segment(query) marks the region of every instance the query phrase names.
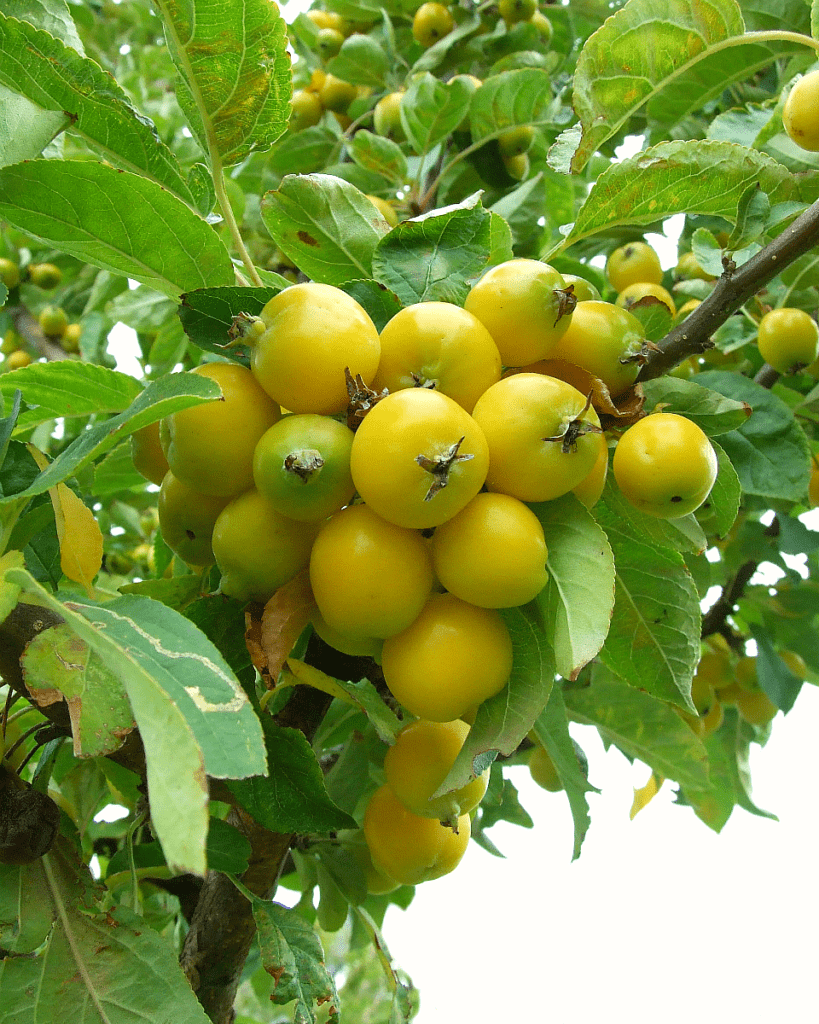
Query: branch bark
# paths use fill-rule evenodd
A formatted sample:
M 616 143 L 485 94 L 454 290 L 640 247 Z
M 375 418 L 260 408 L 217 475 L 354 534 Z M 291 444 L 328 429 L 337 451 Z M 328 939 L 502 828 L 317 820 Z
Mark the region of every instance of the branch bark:
M 711 347 L 710 336 L 753 296 L 756 292 L 797 259 L 819 243 L 819 200 L 817 200 L 775 239 L 739 268 L 733 269 L 730 264 L 716 283 L 712 292 L 683 322 L 670 331 L 644 365 L 637 379 L 638 383 L 664 375 L 689 356 L 701 353 Z

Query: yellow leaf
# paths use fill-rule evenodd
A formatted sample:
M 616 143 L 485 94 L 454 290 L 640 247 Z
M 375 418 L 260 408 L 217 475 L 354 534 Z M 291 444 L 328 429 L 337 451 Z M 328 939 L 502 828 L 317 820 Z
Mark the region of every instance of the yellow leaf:
M 103 554 L 103 538 L 98 524 L 92 512 L 67 485 L 60 483 L 48 490 L 54 510 L 61 558 L 61 568 L 66 577 L 83 586 L 89 597 L 94 598 L 93 581 L 101 567 Z M 42 472 L 48 464 L 46 456 L 31 444 L 28 448 Z
M 630 812 L 630 818 L 632 821 L 639 811 L 646 807 L 658 792 L 664 781 L 663 777 L 652 773 L 647 782 L 641 789 L 635 789 L 633 803 Z

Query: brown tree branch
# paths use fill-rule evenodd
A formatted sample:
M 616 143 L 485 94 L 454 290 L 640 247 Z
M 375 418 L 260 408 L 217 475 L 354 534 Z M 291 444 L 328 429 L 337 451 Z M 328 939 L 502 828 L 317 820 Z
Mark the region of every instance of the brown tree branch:
M 740 267 L 735 269 L 729 263 L 708 297 L 680 324 L 671 330 L 658 346 L 658 351 L 652 353 L 637 378 L 638 382 L 654 379 L 667 373 L 689 356 L 701 353 L 711 347 L 710 338 L 716 330 L 760 289 L 788 266 L 819 243 L 819 200 L 817 200 L 776 238 Z

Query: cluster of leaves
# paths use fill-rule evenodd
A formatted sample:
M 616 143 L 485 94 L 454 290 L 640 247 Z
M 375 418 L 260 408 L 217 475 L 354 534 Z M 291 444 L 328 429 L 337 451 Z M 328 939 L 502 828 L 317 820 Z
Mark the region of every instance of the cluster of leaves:
M 206 1019 L 173 956 L 204 940 L 194 910 L 206 870 L 236 880 L 258 934 L 239 998 L 246 1020 L 265 1020 L 270 997 L 299 1022 L 337 1013 L 338 998 L 313 926 L 345 936 L 331 954 L 346 965 L 351 1007 L 373 988 L 376 969 L 388 979 L 377 1020 L 408 1020 L 414 1010 L 406 980 L 394 974 L 379 929 L 388 904 L 409 905 L 412 887 L 369 897 L 354 853 L 363 807 L 379 780 L 384 749 L 400 724 L 370 664 L 317 661 L 298 585 L 261 610 L 222 598 L 210 573 L 194 573 L 172 556 L 156 527 L 154 490 L 135 472 L 127 439 L 134 431 L 177 410 L 219 397 L 213 382 L 179 371 L 212 357 L 243 359 L 242 350 L 224 348 L 235 316 L 254 312 L 295 277 L 340 286 L 363 304 L 379 328 L 402 306 L 431 299 L 460 303 L 484 268 L 516 256 L 541 257 L 606 289 L 598 258 L 678 213 L 686 216 L 681 243 L 716 275 L 727 255 L 741 267 L 819 197 L 818 157 L 795 148 L 780 126 L 783 89 L 816 60 L 819 3 L 679 0 L 577 1 L 548 8 L 554 31 L 548 48 L 532 24 L 504 25 L 492 4 L 455 8 L 455 30 L 426 51 L 411 39 L 412 8 L 399 1 L 329 0 L 327 6 L 359 27 L 325 65 L 317 54 L 314 23 L 301 14 L 288 29 L 268 0 L 109 3 L 9 0 L 0 16 L 0 254 L 23 267 L 20 286 L 0 289 L 0 329 L 14 329 L 41 360 L 0 376 L 0 479 L 3 531 L 0 594 L 7 760 L 37 792 L 53 794 L 62 812 L 53 853 L 27 866 L 0 865 L 0 1002 L 23 1020 L 52 1019 L 65 1012 L 63 980 L 81 976 L 76 996 L 104 1021 L 129 1013 L 152 1021 L 158 1005 L 186 1022 Z M 737 805 L 755 812 L 747 770 L 748 748 L 768 735 L 729 712 L 719 731 L 703 740 L 683 720 L 701 647 L 703 597 L 718 586 L 726 607 L 706 622 L 738 651 L 756 641 L 762 687 L 784 713 L 792 708 L 802 684 L 777 655 L 796 650 L 819 682 L 817 535 L 803 525 L 812 452 L 819 450 L 819 389 L 809 374 L 760 379 L 755 324 L 769 306 L 817 307 L 816 255 L 796 259 L 718 328 L 692 379 L 665 376 L 639 384 L 635 402 L 687 415 L 714 440 L 721 467 L 711 500 L 695 514 L 668 523 L 636 513 L 611 483 L 591 512 L 570 497 L 536 506 L 549 549 L 550 582 L 534 603 L 505 613 L 515 651 L 508 688 L 481 707 L 447 788 L 492 764 L 491 783 L 472 833 L 487 850 L 498 852 L 486 831 L 499 820 L 531 824 L 503 767 L 522 762 L 531 729 L 554 759 L 573 813 L 575 857 L 589 826 L 588 783 L 568 729 L 571 721 L 595 726 L 605 740 L 679 786 L 679 798 L 718 830 Z M 288 130 L 289 96 L 320 68 L 362 88 L 343 125 L 331 115 L 303 131 Z M 247 819 L 281 841 L 274 872 L 302 896 L 293 911 L 279 907 L 247 880 L 255 835 Z M 45 303 L 57 300 L 83 328 L 77 357 L 57 359 L 32 320 Z M 502 173 L 496 140 L 516 125 L 535 128 L 527 178 L 519 184 Z M 380 96 L 403 88 L 401 142 L 376 134 L 371 113 Z M 117 371 L 108 347 L 120 322 L 136 331 L 141 379 Z M 45 296 L 24 274 L 32 262 L 52 262 L 63 272 L 59 289 Z M 662 341 L 672 322 L 651 307 L 639 312 L 653 341 Z M 322 694 L 321 712 L 304 728 L 298 704 L 303 691 Z M 627 133 L 645 135 L 643 151 L 619 162 L 614 153 Z M 388 198 L 403 220 L 391 230 L 366 196 Z M 764 560 L 783 573 L 774 589 L 752 572 Z M 129 813 L 113 824 L 93 820 L 113 800 Z M 681 282 L 678 293 L 705 299 L 706 282 Z M 449 79 L 467 71 L 483 81 L 473 93 Z M 85 865 L 95 854 L 104 885 L 93 883 Z M 801 573 L 788 556 L 805 554 Z

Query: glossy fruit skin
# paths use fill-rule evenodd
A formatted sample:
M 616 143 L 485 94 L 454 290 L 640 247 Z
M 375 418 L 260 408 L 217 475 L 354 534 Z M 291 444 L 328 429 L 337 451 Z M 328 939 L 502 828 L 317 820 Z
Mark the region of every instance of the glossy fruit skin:
M 361 657 L 371 657 L 379 661 L 383 644 L 382 639 L 371 637 L 363 638 L 351 637 L 340 633 L 332 628 L 316 609 L 311 617 L 311 624 L 317 635 L 329 646 L 344 654 Z
M 691 313 L 701 304 L 701 300 L 694 299 L 690 299 L 683 304 L 677 311 L 676 316 L 679 320 L 686 318 Z
M 528 21 L 533 17 L 537 10 L 537 0 L 500 0 L 498 9 L 501 16 L 508 27 L 519 22 Z
M 607 477 L 609 465 L 609 452 L 605 434 L 595 435 L 598 442 L 598 453 L 593 467 L 589 474 L 578 484 L 572 488 L 572 492 L 588 510 L 592 508 L 602 496 Z
M 365 814 L 363 828 L 373 863 L 378 870 L 402 884 L 414 885 L 440 877 L 455 869 L 465 853 L 470 837 L 470 815 L 462 815 L 457 821 L 457 833 L 434 819 L 415 815 L 404 807 L 387 785 L 383 785 L 375 792 L 369 802 Z
M 308 127 L 315 126 L 321 119 L 323 112 L 323 108 L 318 95 L 314 92 L 302 89 L 294 91 L 291 102 L 290 129 L 296 133 Z
M 358 639 L 385 638 L 403 631 L 415 620 L 425 605 L 433 586 L 433 574 L 431 560 L 424 538 L 418 533 L 385 521 L 366 505 L 354 505 L 343 509 L 323 525 L 314 543 L 310 558 L 310 575 L 313 592 L 319 611 L 330 628 L 345 637 Z
M 50 290 L 57 287 L 62 279 L 62 271 L 56 265 L 49 263 L 43 263 L 41 264 L 30 264 L 28 267 L 28 274 L 30 282 L 36 286 L 44 290 Z
M 12 260 L 5 258 L 0 258 L 0 281 L 10 290 L 18 286 L 20 281 L 20 277 L 19 266 Z
M 454 20 L 448 8 L 441 3 L 433 2 L 427 2 L 420 5 L 413 16 L 412 33 L 415 40 L 425 48 L 429 48 L 453 30 Z
M 594 300 L 599 301 L 601 297 L 599 292 L 595 285 L 584 278 L 576 275 L 568 274 L 562 274 L 566 288 L 572 287 L 574 295 L 578 302 Z
M 781 307 L 764 314 L 758 325 L 758 350 L 767 363 L 780 373 L 788 374 L 799 368 L 812 363 L 819 355 L 819 327 L 808 313 L 798 308 Z
M 618 485 L 625 498 L 638 509 L 657 518 L 672 519 L 691 513 L 702 504 L 710 492 L 717 475 L 718 466 L 716 454 L 707 437 L 699 427 L 685 417 L 670 413 L 659 413 L 645 417 L 626 430 L 618 442 L 611 465 Z
M 676 306 L 670 293 L 660 285 L 644 282 L 635 282 L 622 290 L 617 296 L 616 305 L 627 310 L 641 299 L 648 296 L 656 298 L 667 307 L 672 317 L 676 315 Z
M 329 110 L 338 113 L 344 113 L 357 94 L 355 86 L 331 74 L 327 74 L 319 90 L 319 97 L 325 110 Z
M 387 685 L 394 697 L 415 716 L 436 722 L 447 722 L 460 718 L 473 707 L 499 692 L 507 682 L 512 666 L 512 645 L 506 626 L 498 610 L 476 608 L 450 594 L 433 595 L 413 623 L 404 631 L 386 640 L 382 652 L 382 667 Z
M 316 524 L 299 522 L 281 516 L 257 490 L 249 490 L 230 501 L 217 518 L 212 535 L 212 548 L 217 565 L 222 574 L 221 592 L 242 602 L 252 600 L 265 603 L 280 586 L 287 582 L 308 565 L 312 545 L 318 529 Z
M 393 891 L 400 885 L 397 881 L 391 878 L 378 869 L 374 864 L 368 848 L 366 844 L 353 847 L 353 853 L 361 868 L 363 873 L 368 894 L 375 895 L 382 895 Z
M 528 259 L 516 259 L 495 266 L 485 273 L 468 293 L 464 307 L 486 326 L 495 341 L 505 366 L 522 366 L 546 357 L 569 326 L 571 315 L 561 314 L 561 290 L 566 286 L 563 277 L 548 264 Z
M 546 584 L 548 577 L 546 562 L 548 554 L 542 527 L 536 515 L 520 500 L 505 494 L 481 492 L 460 513 L 437 528 L 430 542 L 434 570 L 442 585 L 451 593 L 465 601 L 483 608 L 515 607 L 532 601 Z
M 532 779 L 540 787 L 550 792 L 558 792 L 565 789 L 553 761 L 543 746 L 536 744 L 530 754 L 527 762 Z
M 160 425 L 158 421 L 142 428 L 131 434 L 131 453 L 135 468 L 144 478 L 157 485 L 161 485 L 166 474 L 169 470 L 168 462 L 160 441 Z
M 157 501 L 160 528 L 163 538 L 171 550 L 187 564 L 195 566 L 212 565 L 215 560 L 211 543 L 215 522 L 231 498 L 205 495 L 195 491 L 175 478 L 169 470 L 163 479 Z
M 372 386 L 377 392 L 386 387 L 391 392 L 419 386 L 432 386 L 455 401 L 469 413 L 479 396 L 501 377 L 501 358 L 492 336 L 479 320 L 467 311 L 451 303 L 432 301 L 410 305 L 398 312 L 381 330 L 381 360 Z
M 522 372 L 504 378 L 481 396 L 473 411 L 473 417 L 483 431 L 489 447 L 489 468 L 486 479 L 487 489 L 509 494 L 525 502 L 548 501 L 568 492 L 588 476 L 598 458 L 599 444 L 594 438 L 594 431 L 584 433 L 564 450 L 562 439 L 572 421 L 579 419 L 583 425 L 599 428 L 599 420 L 592 406 L 586 407 L 586 398 L 570 384 L 544 374 Z
M 585 369 L 604 383 L 613 397 L 618 396 L 634 384 L 640 369 L 639 361 L 627 361 L 638 354 L 645 343 L 645 331 L 639 320 L 626 310 L 607 302 L 591 300 L 578 303 L 567 329 L 554 347 L 550 358 L 563 360 Z
M 251 367 L 257 381 L 274 400 L 291 412 L 333 415 L 345 410 L 348 403 L 345 368 L 362 377 L 368 385 L 375 375 L 380 357 L 380 343 L 377 329 L 362 306 L 340 289 L 325 284 L 305 283 L 287 287 L 267 303 L 259 315 L 267 330 L 255 340 L 251 353 Z
M 501 155 L 505 158 L 509 158 L 527 153 L 531 147 L 534 139 L 534 130 L 529 124 L 509 129 L 501 133 L 497 140 Z
M 406 528 L 423 529 L 440 525 L 459 511 L 477 494 L 486 479 L 489 457 L 487 443 L 478 425 L 454 400 L 441 393 L 424 388 L 413 388 L 395 392 L 380 401 L 368 411 L 356 433 L 351 454 L 351 471 L 356 488 L 364 501 L 384 519 Z M 446 485 L 438 489 L 435 472 L 418 463 L 418 459 L 445 464 L 454 455 L 455 461 L 450 463 Z
M 354 434 L 347 426 L 331 418 L 314 414 L 288 414 L 270 427 L 256 445 L 253 458 L 253 475 L 255 486 L 282 515 L 302 521 L 318 521 L 326 518 L 349 502 L 356 491 L 350 472 L 350 455 Z
M 614 249 L 606 264 L 606 274 L 612 286 L 619 293 L 630 284 L 641 282 L 660 284 L 662 280 L 662 270 L 659 258 L 654 250 L 646 242 L 636 241 Z
M 397 735 L 395 743 L 387 750 L 384 761 L 385 780 L 394 794 L 408 810 L 422 817 L 434 818 L 440 821 L 453 821 L 477 807 L 486 792 L 489 780 L 488 770 L 455 791 L 432 799 L 433 795 L 443 782 L 455 761 L 470 730 L 470 726 L 461 720 L 444 723 L 432 722 L 419 719 L 404 726 Z
M 801 148 L 809 152 L 819 152 L 819 124 L 816 119 L 819 108 L 819 71 L 813 71 L 800 79 L 791 90 L 784 105 L 782 117 L 785 129 L 790 138 Z
M 68 325 L 68 320 L 65 312 L 60 306 L 46 306 L 40 313 L 38 318 L 40 326 L 43 332 L 47 337 L 60 339 L 63 336 Z
M 169 467 L 175 476 L 194 490 L 203 493 L 222 496 L 235 496 L 253 485 L 253 456 L 256 445 L 267 429 L 280 419 L 280 408 L 265 392 L 248 369 L 240 364 L 211 362 L 198 366 L 192 372 L 215 381 L 222 388 L 223 399 L 184 409 L 165 418 L 160 426 L 160 436 Z
M 400 107 L 402 98 L 404 94 L 403 90 L 386 94 L 376 104 L 373 111 L 375 133 L 384 137 L 389 137 L 398 142 L 405 141 L 406 135 L 400 117 Z
M 368 198 L 379 213 L 391 228 L 398 225 L 398 215 L 394 207 L 386 200 L 380 197 L 374 195 L 366 194 Z

